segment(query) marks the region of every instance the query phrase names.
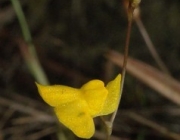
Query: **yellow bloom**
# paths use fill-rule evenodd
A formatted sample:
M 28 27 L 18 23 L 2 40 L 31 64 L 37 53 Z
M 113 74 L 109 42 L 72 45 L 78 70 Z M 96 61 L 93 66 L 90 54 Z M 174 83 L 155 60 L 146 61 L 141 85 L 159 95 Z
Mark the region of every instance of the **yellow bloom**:
M 106 87 L 105 87 L 103 82 L 99 80 L 92 80 L 85 84 L 79 89 L 66 86 L 62 85 L 46 86 L 41 85 L 36 83 L 39 92 L 44 101 L 51 106 L 54 107 L 54 110 L 60 122 L 63 124 L 75 133 L 78 137 L 85 138 L 89 138 L 93 136 L 95 129 L 94 125 L 93 118 L 97 116 L 105 115 L 109 114 L 113 112 L 117 109 L 118 103 L 120 96 L 119 89 L 120 91 L 120 85 L 121 75 L 119 74 L 116 78 L 108 83 Z

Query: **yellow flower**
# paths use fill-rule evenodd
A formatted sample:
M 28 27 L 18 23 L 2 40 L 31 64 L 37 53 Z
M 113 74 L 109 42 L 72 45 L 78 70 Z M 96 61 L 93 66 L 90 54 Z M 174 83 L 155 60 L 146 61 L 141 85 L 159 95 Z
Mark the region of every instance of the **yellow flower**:
M 95 129 L 93 118 L 98 116 L 110 114 L 116 110 L 118 105 L 118 101 L 120 97 L 120 84 L 121 76 L 119 73 L 115 79 L 111 81 L 105 87 L 103 82 L 99 80 L 92 80 L 85 84 L 79 89 L 66 86 L 62 85 L 46 86 L 41 85 L 36 83 L 39 92 L 44 101 L 48 104 L 53 107 L 59 121 L 75 133 L 78 137 L 85 138 L 89 138 L 93 136 Z

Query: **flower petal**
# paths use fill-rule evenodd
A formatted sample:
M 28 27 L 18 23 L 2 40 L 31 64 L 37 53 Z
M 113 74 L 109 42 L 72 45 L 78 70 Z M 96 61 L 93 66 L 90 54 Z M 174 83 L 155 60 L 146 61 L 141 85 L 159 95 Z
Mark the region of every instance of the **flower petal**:
M 88 106 L 86 102 L 82 100 L 76 100 L 67 104 L 61 105 L 57 107 L 54 108 L 56 114 L 60 122 L 70 129 L 71 130 L 79 137 L 83 138 L 87 138 L 87 139 L 93 136 L 95 130 L 94 123 L 92 118 L 88 112 Z
M 105 102 L 108 92 L 108 91 L 105 87 L 103 82 L 99 80 L 92 80 L 85 84 L 81 87 L 82 95 L 82 96 L 88 104 L 89 108 L 89 111 L 93 118 L 94 117 L 99 116 L 99 114 L 100 114 Z
M 79 99 L 80 95 L 80 90 L 66 86 L 60 85 L 48 86 L 44 86 L 36 83 L 39 92 L 44 101 L 49 104 L 49 105 L 54 107 L 59 105 L 62 104 L 74 101 L 74 100 Z
M 116 78 L 108 83 L 106 87 L 108 91 L 108 95 L 105 102 L 104 106 L 101 113 L 103 113 L 100 115 L 105 115 L 109 114 L 113 112 L 117 109 L 118 105 L 118 101 L 119 101 L 121 95 L 120 94 L 120 86 L 121 76 L 119 73 Z

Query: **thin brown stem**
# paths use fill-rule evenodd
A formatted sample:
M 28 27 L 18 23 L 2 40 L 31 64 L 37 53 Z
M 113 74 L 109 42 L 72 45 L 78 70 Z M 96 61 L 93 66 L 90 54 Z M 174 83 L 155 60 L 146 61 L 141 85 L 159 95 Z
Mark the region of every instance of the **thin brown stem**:
M 128 8 L 128 23 L 127 32 L 125 45 L 124 52 L 123 66 L 122 71 L 122 76 L 120 84 L 120 95 L 121 95 L 123 91 L 124 83 L 126 72 L 126 68 L 128 56 L 129 48 L 130 39 L 132 24 L 134 7 L 132 6 L 132 2 L 130 2 Z M 109 140 L 110 138 L 111 133 L 112 132 L 113 122 L 114 122 L 118 109 L 118 107 L 114 113 L 113 113 L 109 122 L 108 121 L 106 125 L 109 125 L 106 127 L 110 127 L 110 131 L 111 131 L 110 133 L 109 131 L 107 139 Z M 118 105 L 119 105 L 121 98 L 119 98 Z
M 127 32 L 126 41 L 124 53 L 124 60 L 123 58 L 124 61 L 123 62 L 122 75 L 120 86 L 120 94 L 122 94 L 123 90 L 125 77 L 126 73 L 126 69 L 128 54 L 129 46 L 130 36 L 132 23 L 132 19 L 131 18 L 128 22 L 128 28 Z M 110 122 L 113 123 L 116 115 L 117 113 L 117 109 L 113 114 L 111 118 Z M 121 97 L 119 100 L 119 104 L 120 103 Z
M 133 17 L 133 13 L 135 8 L 139 5 L 140 1 L 141 0 L 129 0 L 128 3 L 127 11 L 128 17 L 128 25 L 127 29 L 126 40 L 124 50 L 124 57 L 123 61 L 122 74 L 120 85 L 120 95 L 122 94 L 124 85 L 125 78 L 126 72 L 126 68 L 128 56 L 129 48 L 130 38 L 132 25 Z M 117 108 L 115 112 L 112 115 L 110 119 L 110 121 L 106 121 L 104 120 L 102 121 L 106 123 L 105 124 L 107 131 L 107 140 L 110 140 L 110 138 L 112 131 L 113 123 L 115 119 L 118 109 L 119 108 Z M 121 98 L 119 98 L 118 105 L 119 107 L 119 105 Z

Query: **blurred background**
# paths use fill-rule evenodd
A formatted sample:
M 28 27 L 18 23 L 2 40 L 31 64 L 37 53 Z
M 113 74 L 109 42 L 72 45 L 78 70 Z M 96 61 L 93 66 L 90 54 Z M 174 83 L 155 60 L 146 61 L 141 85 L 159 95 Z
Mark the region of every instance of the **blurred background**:
M 32 37 L 32 42 L 27 42 L 23 37 L 21 28 L 15 10 L 10 0 L 0 0 L 0 139 L 5 140 L 73 140 L 80 139 L 75 136 L 61 124 L 59 124 L 52 110 L 41 98 L 38 93 L 35 85 L 35 81 L 39 82 L 37 77 L 36 65 L 40 66 L 43 70 L 50 84 L 62 84 L 78 88 L 87 81 L 93 79 L 100 79 L 107 82 L 115 77 L 121 70 L 122 59 L 112 53 L 123 54 L 126 36 L 127 26 L 127 19 L 126 10 L 124 6 L 124 1 L 120 0 L 38 0 L 21 0 L 20 3 L 26 18 Z M 180 0 L 161 0 L 157 1 L 147 0 L 142 0 L 139 9 L 141 14 L 136 16 L 132 28 L 129 54 L 132 64 L 128 69 L 123 93 L 118 113 L 115 120 L 112 136 L 112 140 L 169 140 L 173 139 L 180 140 L 180 82 Z M 141 30 L 145 31 L 150 38 L 159 57 L 162 61 L 166 68 L 159 67 L 158 62 L 154 59 L 151 51 L 145 41 L 148 37 L 143 38 Z M 101 122 L 99 118 L 95 119 L 97 132 L 92 139 L 97 140 L 104 139 L 104 131 Z M 34 44 L 38 60 L 29 47 Z M 138 71 L 144 75 L 139 77 Z M 118 62 L 112 60 L 113 56 Z M 148 81 L 151 77 L 154 80 Z M 140 62 L 142 67 L 138 65 Z M 150 70 L 147 74 L 146 70 Z

